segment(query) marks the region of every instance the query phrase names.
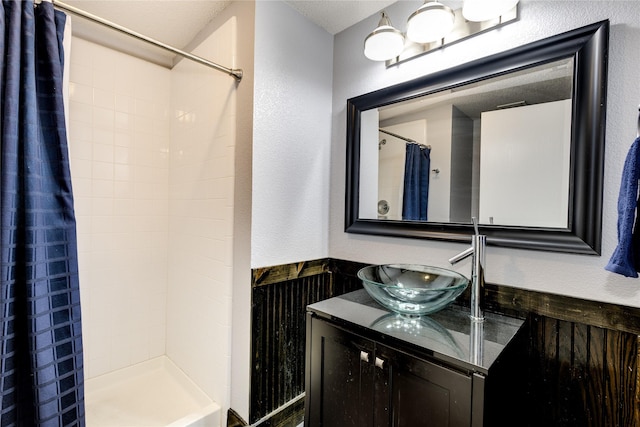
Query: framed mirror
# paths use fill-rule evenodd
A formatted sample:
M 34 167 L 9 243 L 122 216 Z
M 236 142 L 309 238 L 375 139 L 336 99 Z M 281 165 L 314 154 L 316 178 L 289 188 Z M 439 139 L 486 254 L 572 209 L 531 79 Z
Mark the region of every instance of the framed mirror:
M 449 69 L 347 100 L 347 162 L 345 232 L 468 242 L 473 230 L 471 217 L 478 217 L 481 233 L 486 234 L 488 245 L 587 254 L 600 254 L 601 246 L 603 170 L 609 22 L 603 21 Z

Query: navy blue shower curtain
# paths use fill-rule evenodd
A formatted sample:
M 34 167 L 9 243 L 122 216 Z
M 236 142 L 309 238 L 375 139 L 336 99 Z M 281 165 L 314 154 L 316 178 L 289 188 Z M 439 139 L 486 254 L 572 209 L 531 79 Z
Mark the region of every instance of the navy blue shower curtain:
M 427 221 L 430 168 L 430 148 L 414 143 L 408 143 L 406 146 L 406 152 L 404 182 L 403 205 L 402 216 L 404 220 Z
M 83 365 L 76 232 L 68 157 L 62 93 L 63 52 L 62 41 L 65 15 L 55 11 L 50 3 L 43 3 L 36 8 L 31 1 L 2 0 L 0 12 L 0 27 L 3 31 L 0 39 L 1 229 L 1 284 L 0 305 L 1 313 L 0 360 L 1 426 L 84 426 Z

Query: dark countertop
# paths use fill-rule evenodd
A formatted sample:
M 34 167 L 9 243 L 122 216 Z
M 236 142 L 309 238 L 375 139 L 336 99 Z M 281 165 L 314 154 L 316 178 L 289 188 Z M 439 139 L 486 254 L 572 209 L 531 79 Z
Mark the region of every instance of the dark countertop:
M 486 321 L 480 323 L 472 322 L 469 316 L 469 308 L 452 305 L 436 313 L 427 316 L 417 317 L 401 316 L 386 309 L 373 300 L 363 289 L 357 291 L 315 303 L 307 307 L 308 311 L 318 316 L 346 326 L 356 326 L 355 333 L 361 332 L 388 345 L 387 341 L 406 343 L 424 353 L 428 354 L 435 359 L 463 369 L 486 374 L 508 344 L 524 324 L 524 320 L 485 312 Z

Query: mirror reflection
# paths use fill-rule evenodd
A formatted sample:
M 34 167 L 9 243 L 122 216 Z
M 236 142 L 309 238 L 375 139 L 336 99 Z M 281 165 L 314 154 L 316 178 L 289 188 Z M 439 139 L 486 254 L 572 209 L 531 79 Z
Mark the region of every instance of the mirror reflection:
M 465 352 L 461 344 L 456 339 L 448 329 L 444 327 L 434 319 L 428 316 L 409 316 L 393 313 L 389 313 L 375 320 L 370 326 L 370 328 L 404 340 L 418 344 L 428 340 L 430 348 L 433 350 L 448 354 L 463 360 L 465 359 Z
M 366 219 L 466 223 L 474 216 L 483 224 L 560 228 L 568 227 L 573 77 L 573 57 L 562 60 L 378 108 L 363 111 L 361 117 L 360 217 Z

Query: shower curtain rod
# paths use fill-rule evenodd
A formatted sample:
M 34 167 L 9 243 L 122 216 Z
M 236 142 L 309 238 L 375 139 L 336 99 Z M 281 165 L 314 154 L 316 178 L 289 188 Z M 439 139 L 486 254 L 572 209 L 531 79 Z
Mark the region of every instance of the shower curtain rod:
M 427 145 L 421 144 L 416 141 L 402 136 L 386 130 L 379 128 L 379 132 L 386 134 L 405 141 L 408 143 L 411 143 L 416 144 L 422 147 L 425 147 L 431 149 L 431 145 Z
M 82 17 L 125 34 L 146 42 L 206 66 L 210 67 L 234 77 L 239 82 L 242 78 L 244 72 L 240 69 L 232 69 L 225 67 L 203 58 L 184 51 L 139 33 L 120 25 L 107 20 L 75 7 L 56 0 L 50 0 L 56 8 L 63 10 Z

